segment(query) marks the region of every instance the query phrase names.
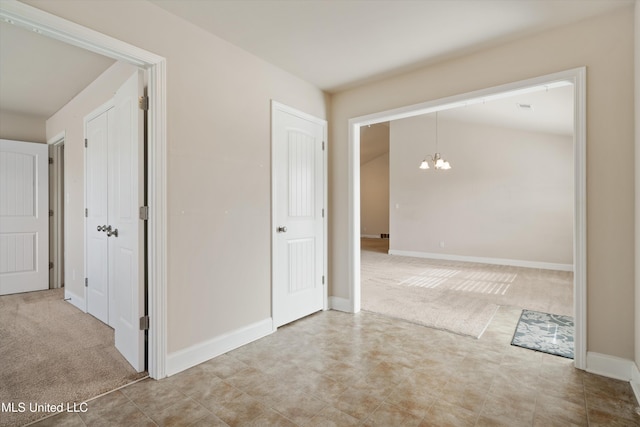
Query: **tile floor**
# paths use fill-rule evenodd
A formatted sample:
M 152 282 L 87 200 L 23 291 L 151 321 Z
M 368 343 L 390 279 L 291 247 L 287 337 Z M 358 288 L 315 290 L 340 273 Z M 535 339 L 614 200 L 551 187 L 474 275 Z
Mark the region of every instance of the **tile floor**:
M 510 341 L 520 313 L 520 309 L 501 307 L 485 333 L 479 340 L 432 329 L 366 312 L 354 315 L 333 311 L 321 312 L 279 329 L 276 333 L 164 380 L 144 380 L 89 402 L 87 413 L 58 415 L 39 422 L 37 426 L 338 426 L 613 426 L 640 426 L 636 403 L 629 384 L 575 370 L 570 360 L 511 346 Z

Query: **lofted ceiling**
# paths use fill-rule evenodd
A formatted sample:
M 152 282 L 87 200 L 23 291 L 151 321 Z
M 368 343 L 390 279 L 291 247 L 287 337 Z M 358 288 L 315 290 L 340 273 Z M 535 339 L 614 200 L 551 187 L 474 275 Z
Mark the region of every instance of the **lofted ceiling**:
M 574 88 L 571 84 L 567 86 L 527 93 L 506 94 L 498 99 L 438 112 L 438 119 L 441 123 L 445 121 L 463 122 L 516 129 L 526 131 L 572 137 L 574 129 Z M 389 121 L 374 125 L 361 127 L 361 144 L 360 163 L 363 164 L 389 152 Z

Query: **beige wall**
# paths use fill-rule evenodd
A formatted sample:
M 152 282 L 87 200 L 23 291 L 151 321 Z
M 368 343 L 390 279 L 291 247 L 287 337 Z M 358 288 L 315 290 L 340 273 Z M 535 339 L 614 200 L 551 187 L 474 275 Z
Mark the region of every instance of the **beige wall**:
M 385 153 L 362 165 L 360 170 L 361 194 L 361 235 L 375 236 L 380 237 L 380 234 L 389 234 L 389 153 Z
M 65 290 L 80 298 L 85 298 L 84 273 L 84 210 L 85 206 L 84 167 L 84 117 L 110 100 L 115 92 L 137 68 L 121 62 L 116 62 L 78 95 L 46 121 L 46 138 L 50 139 L 65 131 L 65 169 L 64 173 L 65 191 Z
M 628 7 L 609 14 L 418 70 L 334 95 L 332 99 L 330 160 L 332 175 L 330 186 L 330 232 L 331 294 L 348 299 L 347 237 L 348 233 L 348 119 L 354 117 L 485 88 L 583 66 L 587 67 L 587 218 L 588 251 L 587 282 L 588 350 L 630 359 L 634 356 L 634 241 L 632 232 L 634 225 L 634 198 L 633 181 L 634 171 L 633 54 L 633 9 Z
M 46 117 L 33 116 L 22 114 L 18 114 L 5 111 L 0 111 L 0 138 L 4 139 L 30 142 L 47 143 L 45 128 Z
M 273 99 L 323 119 L 327 119 L 328 97 L 319 89 L 161 9 L 148 2 L 117 2 L 105 0 L 87 2 L 30 0 L 24 2 L 167 58 L 168 179 L 168 352 L 175 352 L 271 317 L 270 248 L 270 100 Z
M 361 235 L 378 236 L 389 233 L 389 129 L 388 124 L 379 124 L 361 128 L 361 147 L 360 168 L 361 192 L 360 196 L 361 212 Z
M 636 171 L 635 188 L 636 192 L 635 219 L 635 234 L 636 238 L 635 255 L 636 276 L 635 277 L 635 361 L 637 366 L 640 367 L 640 1 L 636 0 L 635 5 L 635 161 Z
M 571 136 L 553 135 L 485 125 L 446 120 L 446 112 L 441 112 L 438 119 L 440 152 L 454 166 L 449 171 L 421 170 L 417 166 L 427 153 L 433 154 L 435 141 L 423 137 L 436 134 L 434 115 L 425 115 L 391 122 L 390 142 L 391 152 L 390 175 L 391 185 L 390 250 L 515 260 L 569 265 L 573 264 L 573 140 Z

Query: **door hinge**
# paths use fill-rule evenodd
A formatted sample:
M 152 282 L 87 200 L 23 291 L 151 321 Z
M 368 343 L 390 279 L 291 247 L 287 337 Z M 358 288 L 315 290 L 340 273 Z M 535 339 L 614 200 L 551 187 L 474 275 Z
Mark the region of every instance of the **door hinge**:
M 49 161 L 48 159 L 49 164 L 53 164 L 53 157 L 49 157 Z
M 325 210 L 326 209 L 322 208 L 322 218 L 326 217 L 325 216 Z
M 53 269 L 54 268 L 54 264 L 53 262 L 49 262 L 49 269 Z
M 84 144 L 85 148 L 88 147 L 88 140 L 86 137 L 84 140 Z
M 323 274 L 322 279 L 322 283 L 324 286 L 325 282 L 325 277 Z
M 322 149 L 324 152 L 325 148 L 325 141 L 322 141 Z
M 148 315 L 144 315 L 146 316 L 140 317 L 140 330 L 148 330 L 149 328 L 150 320 Z
M 88 287 L 88 278 L 85 278 L 85 287 Z
M 54 212 L 53 210 L 49 210 L 49 216 L 52 217 L 54 216 Z
M 139 108 L 145 111 L 147 111 L 149 108 L 149 98 L 146 96 L 144 96 L 139 98 Z
M 144 220 L 148 220 L 149 218 L 149 207 L 147 206 L 141 206 L 139 210 L 139 219 Z
M 88 208 L 85 208 L 85 217 L 88 217 Z

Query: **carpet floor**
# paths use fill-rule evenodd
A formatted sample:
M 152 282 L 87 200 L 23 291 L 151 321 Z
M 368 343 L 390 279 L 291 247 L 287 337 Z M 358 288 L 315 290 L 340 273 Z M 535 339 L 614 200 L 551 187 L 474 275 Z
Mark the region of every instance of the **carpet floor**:
M 479 338 L 488 325 L 499 306 L 510 306 L 563 315 L 573 315 L 573 273 L 567 272 L 463 262 L 438 260 L 388 255 L 388 240 L 363 238 L 361 249 L 361 305 L 362 309 L 421 324 L 434 328 Z
M 0 403 L 26 404 L 25 412 L 0 412 L 0 426 L 22 425 L 47 415 L 47 413 L 29 411 L 29 404 L 82 402 L 136 380 L 146 375 L 137 373 L 115 349 L 113 329 L 63 300 L 63 288 L 43 291 L 0 296 L 0 388 Z

